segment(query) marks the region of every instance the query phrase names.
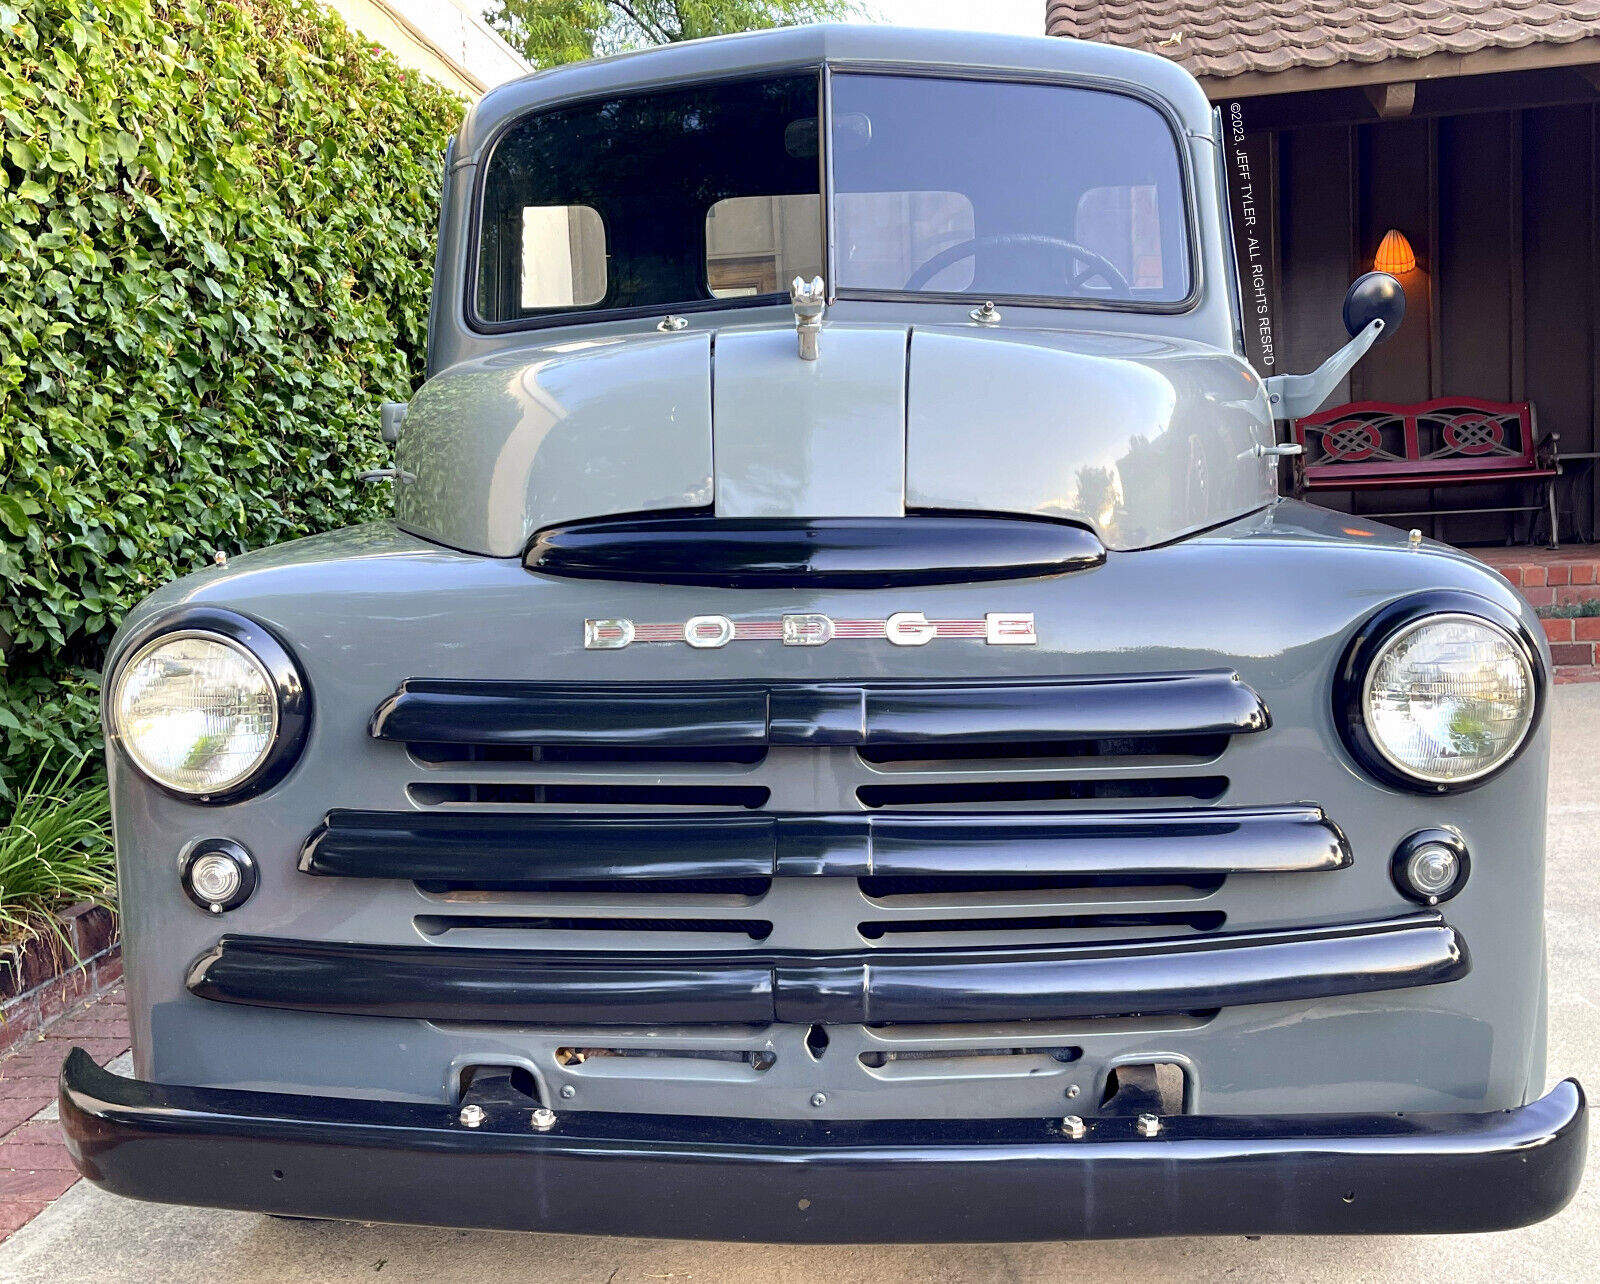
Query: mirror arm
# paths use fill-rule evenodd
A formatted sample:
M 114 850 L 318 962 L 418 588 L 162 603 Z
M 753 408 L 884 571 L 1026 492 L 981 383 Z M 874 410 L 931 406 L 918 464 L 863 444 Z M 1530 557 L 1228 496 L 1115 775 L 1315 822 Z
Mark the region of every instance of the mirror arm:
M 1384 328 L 1383 320 L 1374 320 L 1311 373 L 1300 375 L 1285 374 L 1268 377 L 1263 383 L 1268 394 L 1274 419 L 1293 420 L 1315 413 L 1343 378 L 1377 341 Z

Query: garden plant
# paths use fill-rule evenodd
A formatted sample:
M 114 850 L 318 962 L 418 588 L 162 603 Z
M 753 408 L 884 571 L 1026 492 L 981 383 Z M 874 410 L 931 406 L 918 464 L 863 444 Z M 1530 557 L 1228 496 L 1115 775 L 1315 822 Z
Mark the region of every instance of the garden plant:
M 55 840 L 34 844 L 32 881 L 0 883 L 0 938 L 39 910 L 105 887 L 97 673 L 109 638 L 125 611 L 154 586 L 228 554 L 379 516 L 388 495 L 355 479 L 385 456 L 376 428 L 378 402 L 406 396 L 421 381 L 442 151 L 463 110 L 460 100 L 351 33 L 323 7 L 299 0 L 0 0 L 0 826 L 7 855 L 29 848 L 32 816 L 67 799 L 75 810 Z

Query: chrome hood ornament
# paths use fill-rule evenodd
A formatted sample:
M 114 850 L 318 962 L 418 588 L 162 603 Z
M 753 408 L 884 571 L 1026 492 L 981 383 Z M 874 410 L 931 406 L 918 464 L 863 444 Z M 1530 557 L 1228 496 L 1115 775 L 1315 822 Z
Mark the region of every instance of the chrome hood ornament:
M 825 284 L 820 276 L 813 277 L 809 283 L 796 276 L 791 285 L 791 302 L 794 308 L 799 345 L 799 355 L 802 360 L 817 361 L 819 354 L 819 339 L 822 318 L 825 308 Z

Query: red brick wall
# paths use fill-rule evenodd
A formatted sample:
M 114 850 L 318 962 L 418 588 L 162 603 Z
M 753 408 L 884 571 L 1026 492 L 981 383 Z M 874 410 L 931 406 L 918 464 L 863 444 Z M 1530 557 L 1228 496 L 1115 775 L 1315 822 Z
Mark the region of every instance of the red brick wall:
M 64 940 L 45 933 L 22 945 L 0 948 L 0 1053 L 17 1046 L 71 1007 L 119 982 L 123 972 L 115 915 L 106 908 L 85 905 L 72 908 L 58 916 Z
M 1534 607 L 1575 603 L 1600 597 L 1600 555 L 1591 555 L 1595 560 L 1545 563 L 1500 563 L 1497 558 L 1491 565 L 1517 587 Z
M 1558 680 L 1600 679 L 1600 621 L 1600 617 L 1583 617 L 1574 619 L 1546 619 L 1542 621 L 1550 645 Z

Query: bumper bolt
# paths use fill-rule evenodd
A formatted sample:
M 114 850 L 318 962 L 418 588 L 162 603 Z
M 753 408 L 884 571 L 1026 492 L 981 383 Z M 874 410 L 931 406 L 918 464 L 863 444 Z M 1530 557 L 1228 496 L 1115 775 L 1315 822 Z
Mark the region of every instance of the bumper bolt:
M 1067 1088 L 1065 1094 L 1068 1099 L 1076 1099 L 1080 1094 L 1081 1089 L 1076 1083 Z
M 820 1108 L 826 1104 L 827 1099 L 825 1094 L 821 1092 L 815 1092 L 810 1098 L 810 1104 L 814 1107 Z
M 533 1129 L 539 1131 L 544 1131 L 553 1127 L 556 1122 L 556 1115 L 554 1111 L 546 1107 L 537 1107 L 531 1113 L 530 1124 Z
M 1086 1134 L 1086 1126 L 1084 1121 L 1080 1116 L 1070 1115 L 1062 1119 L 1062 1127 L 1066 1136 L 1074 1140 L 1081 1140 Z
M 574 1098 L 576 1094 L 576 1090 L 575 1086 L 571 1084 L 561 1086 L 560 1095 L 563 1099 L 570 1099 Z
M 1155 1115 L 1146 1113 L 1139 1115 L 1136 1122 L 1137 1132 L 1144 1137 L 1155 1137 L 1160 1133 L 1162 1126 L 1160 1118 Z
M 463 1125 L 470 1128 L 476 1128 L 482 1124 L 486 1116 L 483 1108 L 475 1104 L 468 1104 L 461 1108 L 458 1118 Z

